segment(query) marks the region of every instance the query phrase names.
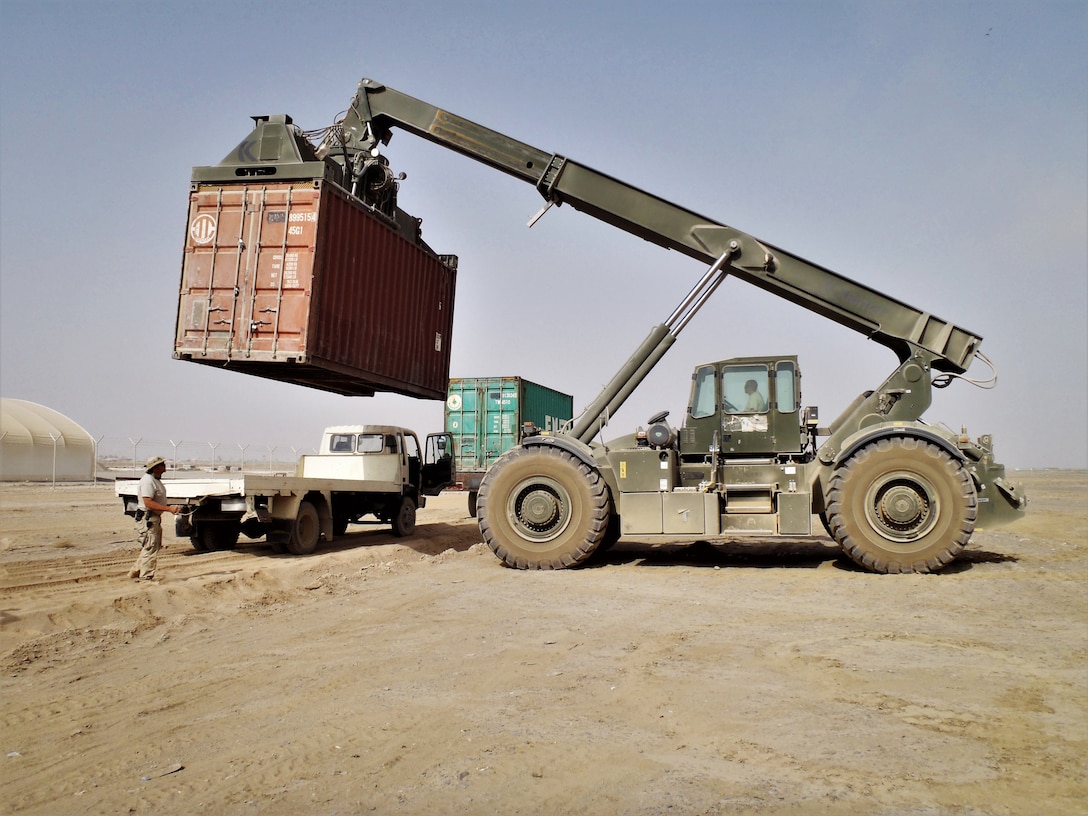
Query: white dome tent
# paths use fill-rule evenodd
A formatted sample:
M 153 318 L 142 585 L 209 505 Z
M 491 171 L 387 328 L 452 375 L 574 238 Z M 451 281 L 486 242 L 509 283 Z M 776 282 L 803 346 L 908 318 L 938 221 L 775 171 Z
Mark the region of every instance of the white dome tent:
M 95 441 L 88 432 L 71 419 L 52 409 L 29 401 L 0 397 L 0 481 L 91 481 L 94 477 Z

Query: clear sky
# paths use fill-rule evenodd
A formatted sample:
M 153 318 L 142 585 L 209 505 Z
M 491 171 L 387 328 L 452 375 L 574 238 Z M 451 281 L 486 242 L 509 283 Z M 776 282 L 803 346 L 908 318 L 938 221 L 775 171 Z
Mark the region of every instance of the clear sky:
M 172 2 L 0 1 L 0 395 L 42 403 L 72 417 L 111 451 L 170 454 L 169 440 L 203 448 L 218 442 L 221 458 L 310 449 L 326 425 L 359 422 L 403 423 L 422 433 L 441 429 L 443 403 L 390 396 L 346 398 L 171 359 L 191 166 L 215 164 L 249 132 L 251 114 L 289 113 L 305 130 L 326 126 L 345 109 L 361 77 L 369 77 L 541 148 L 564 155 L 737 228 L 980 334 L 1000 376 L 994 391 L 959 383 L 938 393 L 926 419 L 995 436 L 997 458 L 1011 468 L 1088 467 L 1088 5 L 1082 2 L 548 2 Z M 424 221 L 424 237 L 436 250 L 460 256 L 451 376 L 518 375 L 574 395 L 576 409 L 587 404 L 655 324 L 664 320 L 703 271 L 700 265 L 563 207 L 529 230 L 525 223 L 542 203 L 532 187 L 401 132 L 385 151 L 395 170 L 407 173 L 399 203 Z M 878 386 L 897 364 L 892 354 L 861 336 L 732 279 L 722 288 L 605 432 L 606 439 L 628 433 L 659 409 L 681 424 L 695 365 L 726 357 L 797 353 L 804 376 L 804 401 L 833 418 L 861 391 Z

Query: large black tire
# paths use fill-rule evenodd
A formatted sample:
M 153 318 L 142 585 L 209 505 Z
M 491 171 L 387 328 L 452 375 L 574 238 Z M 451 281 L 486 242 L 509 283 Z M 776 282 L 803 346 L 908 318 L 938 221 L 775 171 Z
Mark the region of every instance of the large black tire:
M 608 530 L 610 514 L 607 488 L 598 471 L 562 449 L 543 447 L 515 448 L 503 456 L 486 474 L 480 487 L 478 503 L 480 530 L 488 546 L 508 566 L 520 569 L 560 569 L 584 563 L 600 545 Z
M 241 530 L 241 523 L 237 520 L 198 521 L 196 535 L 190 538 L 194 548 L 202 552 L 233 549 L 237 544 Z
M 311 553 L 316 549 L 320 536 L 320 518 L 317 510 L 311 502 L 301 501 L 285 548 L 293 555 L 306 555 Z
M 610 516 L 606 531 L 597 550 L 598 554 L 602 553 L 609 549 L 619 541 L 622 536 L 620 516 L 610 509 Z
M 390 520 L 393 535 L 397 537 L 406 537 L 411 535 L 414 531 L 416 523 L 416 502 L 410 496 L 402 496 L 398 508 Z
M 467 504 L 469 517 L 476 518 L 478 515 L 478 491 L 470 491 L 468 494 Z
M 949 564 L 966 546 L 974 530 L 977 514 L 977 494 L 971 476 L 961 463 L 936 444 L 909 436 L 878 439 L 855 452 L 836 470 L 830 482 L 826 514 L 833 537 L 848 556 L 861 566 L 878 573 L 933 572 Z

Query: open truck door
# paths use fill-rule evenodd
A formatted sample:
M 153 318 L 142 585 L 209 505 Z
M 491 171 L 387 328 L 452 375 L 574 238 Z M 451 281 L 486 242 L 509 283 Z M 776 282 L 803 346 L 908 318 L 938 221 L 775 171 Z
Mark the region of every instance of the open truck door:
M 420 491 L 423 495 L 436 496 L 444 489 L 453 485 L 456 481 L 456 474 L 454 466 L 454 442 L 451 433 L 436 433 L 426 436 L 424 464 L 422 468 Z

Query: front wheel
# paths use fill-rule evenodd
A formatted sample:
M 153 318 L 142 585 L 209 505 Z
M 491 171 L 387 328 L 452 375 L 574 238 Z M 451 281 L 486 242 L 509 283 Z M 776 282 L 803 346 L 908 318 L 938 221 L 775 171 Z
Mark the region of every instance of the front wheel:
M 827 516 L 832 535 L 845 553 L 858 564 L 878 573 L 933 572 L 947 565 L 964 549 L 974 530 L 977 513 L 977 495 L 972 479 L 963 465 L 935 443 L 910 437 L 895 437 L 876 440 L 851 455 L 832 477 L 828 491 Z
M 562 449 L 551 447 L 514 448 L 502 457 L 486 474 L 479 490 L 478 507 L 481 532 L 490 549 L 508 566 L 523 569 L 559 569 L 581 564 L 589 558 L 605 538 L 610 520 L 608 490 L 599 472 Z
M 414 532 L 416 521 L 416 502 L 410 496 L 402 496 L 398 507 L 391 519 L 392 531 L 395 537 L 408 537 Z

